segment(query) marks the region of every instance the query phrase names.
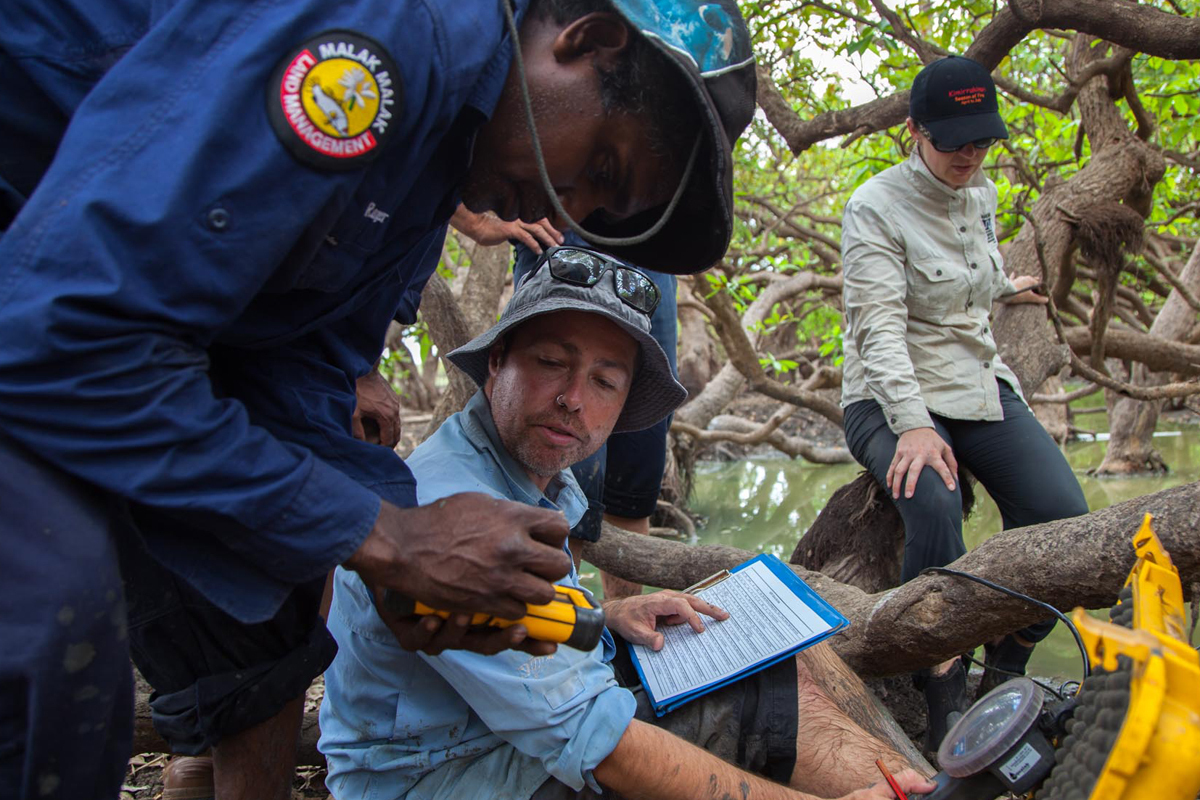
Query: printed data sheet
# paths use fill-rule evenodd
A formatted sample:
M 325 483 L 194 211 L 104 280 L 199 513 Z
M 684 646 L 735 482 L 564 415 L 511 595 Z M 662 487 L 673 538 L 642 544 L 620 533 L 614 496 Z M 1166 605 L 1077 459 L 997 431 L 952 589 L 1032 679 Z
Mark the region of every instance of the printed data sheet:
M 686 624 L 659 627 L 665 638 L 663 649 L 656 652 L 640 645 L 631 645 L 643 672 L 646 686 L 657 704 L 664 704 L 673 698 L 722 681 L 822 636 L 833 628 L 762 562 L 756 562 L 698 593 L 703 599 L 729 612 L 730 617 L 721 623 L 704 616 L 705 632 L 697 634 Z

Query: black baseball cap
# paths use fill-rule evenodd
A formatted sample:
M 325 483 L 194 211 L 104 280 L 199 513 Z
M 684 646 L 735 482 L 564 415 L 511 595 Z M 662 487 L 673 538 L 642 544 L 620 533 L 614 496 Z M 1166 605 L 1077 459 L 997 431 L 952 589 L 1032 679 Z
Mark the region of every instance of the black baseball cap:
M 995 85 L 987 69 L 976 61 L 962 56 L 949 56 L 926 65 L 916 76 L 911 90 L 909 116 L 928 130 L 930 137 L 939 144 L 956 147 L 985 138 L 1008 138 L 1008 131 L 999 113 Z

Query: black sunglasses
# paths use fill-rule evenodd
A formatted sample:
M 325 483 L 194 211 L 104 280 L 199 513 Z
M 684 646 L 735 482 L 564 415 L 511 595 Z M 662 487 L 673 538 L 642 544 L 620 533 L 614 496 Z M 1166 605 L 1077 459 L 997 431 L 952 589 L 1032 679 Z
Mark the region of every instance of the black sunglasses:
M 660 300 L 659 290 L 649 277 L 640 271 L 623 265 L 594 251 L 572 246 L 563 246 L 546 249 L 535 268 L 526 278 L 533 275 L 544 264 L 548 264 L 552 276 L 558 280 L 578 286 L 591 287 L 597 284 L 606 271 L 614 272 L 614 280 L 617 296 L 629 306 L 648 315 L 653 313 Z
M 931 145 L 939 152 L 946 153 L 953 153 L 958 151 L 970 144 L 979 150 L 985 150 L 993 145 L 998 141 L 998 137 L 986 137 L 956 146 L 951 146 L 938 143 L 932 136 L 926 127 L 918 124 L 917 128 L 919 132 L 929 140 Z

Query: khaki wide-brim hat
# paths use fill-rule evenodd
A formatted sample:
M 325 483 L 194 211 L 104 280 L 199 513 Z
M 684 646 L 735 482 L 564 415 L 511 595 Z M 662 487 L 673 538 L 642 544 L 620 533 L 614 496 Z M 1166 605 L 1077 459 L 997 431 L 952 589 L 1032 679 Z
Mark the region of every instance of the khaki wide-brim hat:
M 650 333 L 650 315 L 630 307 L 616 295 L 614 275 L 611 269 L 603 274 L 597 284 L 591 287 L 578 286 L 554 278 L 543 261 L 521 284 L 493 327 L 471 341 L 448 354 L 448 359 L 481 386 L 488 380 L 489 350 L 509 332 L 529 319 L 558 311 L 572 310 L 601 315 L 621 327 L 639 346 L 638 366 L 621 414 L 613 428 L 614 433 L 642 430 L 662 420 L 684 402 L 688 392 L 673 376 L 665 353 Z

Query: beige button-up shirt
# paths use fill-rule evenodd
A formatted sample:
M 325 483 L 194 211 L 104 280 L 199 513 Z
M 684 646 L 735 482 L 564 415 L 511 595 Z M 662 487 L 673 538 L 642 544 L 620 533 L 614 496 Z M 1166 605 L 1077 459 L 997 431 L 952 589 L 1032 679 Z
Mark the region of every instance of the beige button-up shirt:
M 992 301 L 1016 289 L 1004 272 L 995 232 L 996 187 L 980 170 L 966 187 L 956 190 L 933 177 L 915 149 L 908 160 L 868 180 L 850 198 L 843 214 L 842 247 L 845 309 L 843 406 L 866 398 L 878 401 L 893 432 L 933 426 L 928 412 L 960 420 L 1003 420 L 997 380 L 1004 379 L 1020 394 L 1020 387 L 1012 371 L 998 359 L 990 313 Z

